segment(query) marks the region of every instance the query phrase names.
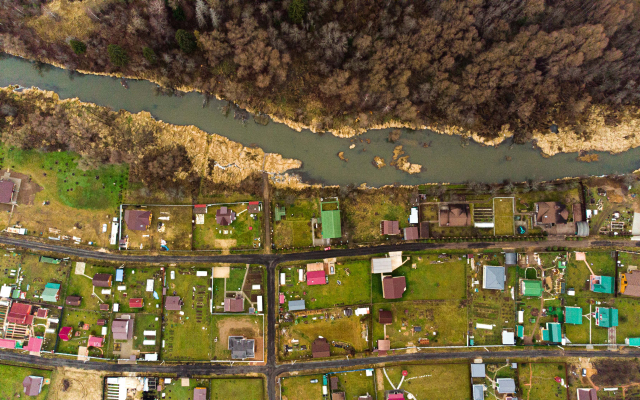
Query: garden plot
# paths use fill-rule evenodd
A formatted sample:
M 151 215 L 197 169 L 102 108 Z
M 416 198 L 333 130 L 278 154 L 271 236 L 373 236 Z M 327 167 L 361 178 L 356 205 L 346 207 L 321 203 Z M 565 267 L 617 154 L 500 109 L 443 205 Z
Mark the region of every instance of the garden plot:
M 590 311 L 595 313 L 595 304 L 590 304 L 589 299 L 582 297 L 573 297 L 567 296 L 565 299 L 565 305 L 571 307 L 580 307 L 582 310 L 582 324 L 564 324 L 564 328 L 567 339 L 572 343 L 577 344 L 603 344 L 607 343 L 608 337 L 608 329 L 596 326 L 593 318 L 583 317 L 589 315 Z
M 98 273 L 105 273 L 113 276 L 112 280 L 115 285 L 115 268 L 90 264 L 86 264 L 82 273 L 82 267 L 78 268 L 78 264 L 85 264 L 77 262 L 72 267 L 66 296 L 74 295 L 83 297 L 79 308 L 92 311 L 99 311 L 100 304 L 109 304 L 110 310 L 113 303 L 113 297 L 114 287 L 107 288 L 97 287 L 94 288 L 92 280 L 93 276 Z M 103 294 L 102 290 L 107 291 L 111 290 L 111 294 Z
M 375 390 L 374 373 L 367 377 L 367 373 L 363 370 L 354 371 L 337 373 L 332 373 L 329 378 L 338 377 L 338 391 L 342 391 L 345 395 L 345 399 L 356 399 L 362 396 L 370 395 L 375 397 Z
M 370 273 L 370 260 L 361 261 L 346 261 L 335 264 L 335 275 L 328 275 L 329 283 L 322 285 L 309 285 L 305 282 L 299 280 L 300 275 L 299 270 L 303 270 L 303 280 L 306 269 L 305 265 L 280 268 L 280 273 L 284 273 L 286 277 L 286 285 L 279 285 L 279 292 L 284 294 L 288 300 L 305 299 L 307 309 L 319 309 L 345 305 L 371 304 L 371 278 L 376 277 Z
M 175 272 L 175 279 L 168 279 L 168 292 L 180 296 L 184 302 L 182 313 L 178 312 L 165 313 L 165 317 L 163 326 L 164 332 L 164 346 L 162 350 L 164 360 L 212 360 L 210 331 L 211 323 L 210 303 L 211 295 L 210 286 L 211 272 L 209 268 L 206 277 L 198 277 L 194 269 L 185 269 L 169 268 L 167 272 L 171 277 L 171 271 Z
M 207 393 L 207 398 L 209 398 L 210 390 L 210 379 L 179 378 L 177 379 L 172 379 L 171 383 L 165 386 L 160 393 L 161 399 L 172 400 L 193 399 L 194 388 L 205 388 Z
M 142 207 L 124 206 L 123 214 L 123 218 L 121 230 L 123 238 L 128 236 L 129 242 L 129 249 L 135 250 L 139 249 L 150 250 L 161 250 L 162 243 L 166 243 L 168 250 L 192 250 L 192 206 L 146 206 Z M 128 227 L 124 217 L 126 210 L 139 210 L 151 212 L 151 222 L 147 230 L 134 230 Z
M 139 350 L 141 354 L 140 358 L 144 358 L 143 353 L 159 353 L 161 345 L 161 326 L 160 315 L 156 314 L 151 314 L 135 313 L 133 344 L 133 349 Z M 155 334 L 150 333 L 155 331 Z
M 514 235 L 514 198 L 493 198 L 494 216 L 494 223 L 495 235 L 499 236 L 508 235 Z
M 65 285 L 69 276 L 70 266 L 68 262 L 62 262 L 59 264 L 47 264 L 39 261 L 40 257 L 32 254 L 22 254 L 10 252 L 0 252 L 0 286 L 4 284 L 8 285 L 15 286 L 19 275 L 22 277 L 19 288 L 21 293 L 22 298 L 30 301 L 39 302 L 44 302 L 40 297 L 47 283 L 56 283 L 61 285 L 61 296 L 58 302 L 49 302 L 49 304 L 62 304 L 63 298 L 62 294 L 66 289 Z
M 309 247 L 313 245 L 311 226 L 311 219 L 320 216 L 318 198 L 310 199 L 295 198 L 292 194 L 293 198 L 280 201 L 274 201 L 272 205 L 276 217 L 274 223 L 273 242 L 277 248 L 292 248 Z
M 613 291 L 611 294 L 597 293 L 590 290 L 589 285 L 589 279 L 591 274 L 610 277 L 615 277 L 615 261 L 610 252 L 588 252 L 583 254 L 585 254 L 586 262 L 576 260 L 577 253 L 571 254 L 566 271 L 567 289 L 574 288 L 577 296 L 600 299 L 613 297 Z
M 547 400 L 563 399 L 567 398 L 567 389 L 560 383 L 564 380 L 565 384 L 567 380 L 565 364 L 555 363 L 523 363 L 518 365 L 518 374 L 519 380 L 518 384 L 519 390 L 518 395 L 528 399 Z M 562 381 L 557 383 L 556 379 Z
M 484 379 L 480 378 L 474 378 L 473 383 L 476 384 L 484 384 L 487 389 L 487 398 L 496 398 L 500 399 L 503 395 L 498 393 L 497 388 L 497 379 L 513 379 L 517 385 L 518 379 L 518 369 L 516 365 L 515 369 L 511 362 L 506 362 L 503 364 L 493 364 L 489 363 L 485 365 L 486 374 Z
M 250 360 L 260 361 L 264 361 L 264 333 L 263 328 L 264 320 L 264 316 L 246 315 L 213 315 L 212 320 L 211 335 L 213 354 L 213 360 L 231 360 L 231 353 L 228 348 L 228 338 L 231 336 L 242 336 L 246 338 L 255 340 L 255 357 Z
M 162 310 L 162 278 L 163 272 L 160 268 L 152 267 L 146 267 L 142 268 L 125 268 L 123 275 L 124 277 L 123 282 L 114 282 L 113 286 L 114 294 L 114 302 L 119 303 L 121 312 L 136 312 L 160 314 Z M 143 302 L 143 308 L 130 307 L 129 300 L 135 298 L 140 298 Z M 153 285 L 148 284 L 150 280 L 153 281 Z M 125 287 L 121 291 L 119 287 Z M 154 293 L 159 297 L 155 298 Z M 152 291 L 147 291 L 148 287 Z
M 103 344 L 101 348 L 93 347 L 88 348 L 91 357 L 111 358 L 111 333 L 109 329 L 110 325 L 110 314 L 106 312 L 100 312 L 81 310 L 74 310 L 65 308 L 61 321 L 60 327 L 71 327 L 73 332 L 69 341 L 58 340 L 56 352 L 73 355 L 78 354 L 78 350 L 81 345 L 87 347 L 89 336 L 103 337 Z M 103 327 L 97 324 L 99 319 L 104 319 L 106 321 L 107 335 L 102 335 Z
M 433 301 L 383 303 L 373 304 L 373 344 L 377 346 L 377 341 L 386 338 L 390 341 L 391 349 L 417 346 L 424 347 L 452 346 L 457 345 L 462 346 L 466 344 L 467 323 L 467 309 L 465 301 L 457 300 L 431 300 Z M 393 323 L 385 326 L 379 323 L 379 310 L 391 311 Z
M 282 398 L 286 398 L 290 400 L 306 399 L 307 400 L 324 400 L 322 388 L 323 377 L 320 373 L 314 375 L 292 376 L 281 379 L 282 391 Z
M 247 210 L 248 204 L 242 203 L 240 204 L 226 204 L 225 207 L 235 212 L 236 218 L 230 225 L 226 226 L 219 225 L 216 221 L 216 213 L 223 205 L 209 206 L 207 212 L 204 216 L 204 224 L 193 224 L 193 248 L 197 250 L 224 249 L 257 249 L 261 248 L 262 218 L 264 217 L 262 212 L 252 214 Z
M 248 378 L 244 379 L 214 379 L 210 380 L 211 390 L 210 400 L 225 400 L 229 399 L 240 400 L 259 400 L 264 398 L 264 383 L 263 379 Z
M 42 377 L 46 380 L 50 380 L 54 372 L 51 370 L 21 367 L 9 365 L 0 365 L 0 398 L 5 399 L 11 399 L 18 398 L 24 395 L 23 385 L 22 384 L 24 379 L 28 376 L 33 376 Z M 49 384 L 43 384 L 41 392 L 38 396 L 28 398 L 38 400 L 43 400 L 47 399 L 49 388 Z
M 471 301 L 470 318 L 469 324 L 475 344 L 480 345 L 497 345 L 502 344 L 502 333 L 503 329 L 515 330 L 517 321 L 515 309 L 515 301 L 514 297 L 517 283 L 517 268 L 513 266 L 511 267 L 505 267 L 506 279 L 504 291 L 496 290 L 482 289 L 482 283 L 478 286 L 472 289 L 470 296 Z M 493 329 L 478 329 L 476 324 L 492 325 Z M 481 269 L 473 275 L 473 280 L 481 279 L 482 275 Z
M 400 389 L 412 394 L 417 399 L 471 399 L 470 374 L 469 364 L 462 364 L 407 365 L 402 365 L 376 370 L 377 398 L 385 399 L 385 391 L 396 389 Z M 403 371 L 408 372 L 403 380 Z
M 394 190 L 387 193 L 380 190 L 374 191 L 359 191 L 357 196 L 350 196 L 343 200 L 343 205 L 346 226 L 352 227 L 351 232 L 351 237 L 354 242 L 379 242 L 382 238 L 380 231 L 380 224 L 382 220 L 399 221 L 401 229 L 408 226 L 408 219 L 411 207 L 410 202 L 411 193 L 407 191 Z

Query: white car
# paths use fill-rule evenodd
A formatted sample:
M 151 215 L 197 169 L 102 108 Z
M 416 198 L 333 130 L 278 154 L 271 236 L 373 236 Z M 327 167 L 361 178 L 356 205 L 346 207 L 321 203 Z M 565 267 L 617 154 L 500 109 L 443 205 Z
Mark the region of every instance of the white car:
M 108 228 L 108 225 L 107 224 L 103 224 L 102 229 L 102 233 L 106 233 Z

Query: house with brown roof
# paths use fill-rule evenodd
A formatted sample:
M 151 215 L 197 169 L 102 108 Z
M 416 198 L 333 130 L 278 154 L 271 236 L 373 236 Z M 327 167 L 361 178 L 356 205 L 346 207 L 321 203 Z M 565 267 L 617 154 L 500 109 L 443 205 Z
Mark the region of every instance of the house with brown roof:
M 385 339 L 385 340 L 380 339 L 377 343 L 378 349 L 378 354 L 382 356 L 387 354 L 387 351 L 391 350 L 390 349 L 390 340 Z
M 422 239 L 429 239 L 430 237 L 430 230 L 429 223 L 428 221 L 424 221 L 419 223 L 419 238 Z
M 471 219 L 470 206 L 467 204 L 448 204 L 440 206 L 439 214 L 439 225 L 442 227 L 458 227 L 469 226 L 472 224 Z
M 330 379 L 330 389 L 331 391 L 336 390 L 338 390 L 339 378 L 336 376 L 332 376 Z
M 417 240 L 419 237 L 419 232 L 418 227 L 414 226 L 410 227 L 404 228 L 404 240 Z
M 23 325 L 31 325 L 33 321 L 33 315 L 31 315 L 32 309 L 32 305 L 24 303 L 13 302 L 9 311 L 6 318 L 6 322 L 18 324 Z
M 535 217 L 536 225 L 549 227 L 567 223 L 569 216 L 569 211 L 563 203 L 557 202 L 539 202 L 535 204 L 536 219 Z
M 112 324 L 111 329 L 113 336 L 114 340 L 128 340 L 132 339 L 133 335 L 133 319 L 115 319 Z
M 35 376 L 27 376 L 23 381 L 22 386 L 23 384 L 23 392 L 26 396 L 35 397 L 39 395 L 41 391 L 44 379 L 43 377 Z
M 386 299 L 396 299 L 401 298 L 406 290 L 406 278 L 403 276 L 392 277 L 390 276 L 382 276 L 383 296 Z
M 325 358 L 330 357 L 330 345 L 325 338 L 321 337 L 315 339 L 311 346 L 312 354 L 313 358 Z
M 112 286 L 112 282 L 113 276 L 109 274 L 102 273 L 98 273 L 93 276 L 92 282 L 94 287 L 110 287 Z
M 228 297 L 224 299 L 224 312 L 244 312 L 244 297 L 241 295 L 237 295 L 233 297 Z
M 331 396 L 331 400 L 345 400 L 345 392 L 341 391 L 339 392 L 333 392 Z
M 10 180 L 0 180 L 0 203 L 11 203 L 14 191 L 14 182 Z
M 69 306 L 80 306 L 81 304 L 82 297 L 81 296 L 71 295 L 72 296 L 67 296 L 65 300 L 65 304 Z
M 261 202 L 257 201 L 250 201 L 248 204 L 248 205 L 247 209 L 250 214 L 255 214 L 260 213 L 262 208 L 261 206 Z
M 127 228 L 131 230 L 138 231 L 144 231 L 148 229 L 151 224 L 152 217 L 152 213 L 150 211 L 138 210 L 125 210 L 125 215 L 124 217 Z
M 199 387 L 195 387 L 197 388 L 194 388 L 193 396 L 193 400 L 207 400 L 207 392 L 206 388 Z
M 165 310 L 172 311 L 181 311 L 181 307 L 185 304 L 184 303 L 179 296 L 167 296 L 165 302 Z
M 640 297 L 640 271 L 636 270 L 621 274 L 620 283 L 620 293 L 624 295 L 636 297 Z
M 577 400 L 598 400 L 597 396 L 597 392 L 596 389 L 592 388 L 581 388 L 577 389 Z
M 382 220 L 380 226 L 380 230 L 382 235 L 400 235 L 399 221 L 392 221 Z
M 216 212 L 216 220 L 217 224 L 223 226 L 227 226 L 234 222 L 236 218 L 236 213 L 232 210 L 225 206 L 221 206 Z
M 393 322 L 393 318 L 392 313 L 391 311 L 383 310 L 379 310 L 379 323 L 385 325 L 392 324 Z

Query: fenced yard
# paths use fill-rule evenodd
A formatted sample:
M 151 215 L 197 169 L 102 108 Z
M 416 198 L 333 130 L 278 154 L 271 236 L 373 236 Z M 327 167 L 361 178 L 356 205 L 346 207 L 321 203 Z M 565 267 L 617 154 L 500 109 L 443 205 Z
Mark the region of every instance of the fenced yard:
M 494 213 L 494 231 L 496 236 L 513 235 L 514 233 L 514 198 L 505 198 L 501 197 L 493 199 Z

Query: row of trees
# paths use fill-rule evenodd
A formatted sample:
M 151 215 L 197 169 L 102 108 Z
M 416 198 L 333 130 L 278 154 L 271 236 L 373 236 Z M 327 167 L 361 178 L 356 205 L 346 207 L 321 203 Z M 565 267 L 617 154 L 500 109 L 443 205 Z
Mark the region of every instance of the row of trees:
M 614 124 L 621 109 L 640 101 L 640 7 L 635 0 L 575 0 L 555 1 L 533 0 L 444 0 L 424 2 L 413 1 L 309 0 L 260 1 L 248 0 L 134 0 L 119 2 L 96 1 L 86 5 L 84 12 L 91 27 L 85 37 L 68 37 L 62 41 L 45 40 L 33 27 L 33 20 L 56 29 L 65 29 L 65 15 L 54 13 L 49 3 L 43 0 L 0 0 L 0 42 L 5 50 L 34 58 L 55 60 L 73 69 L 129 73 L 153 78 L 168 86 L 189 85 L 260 110 L 309 124 L 321 130 L 343 126 L 364 127 L 394 119 L 416 124 L 449 124 L 471 129 L 487 137 L 494 136 L 507 123 L 520 143 L 528 139 L 534 128 L 548 132 L 552 123 L 579 130 L 594 104 L 608 109 L 607 121 Z

